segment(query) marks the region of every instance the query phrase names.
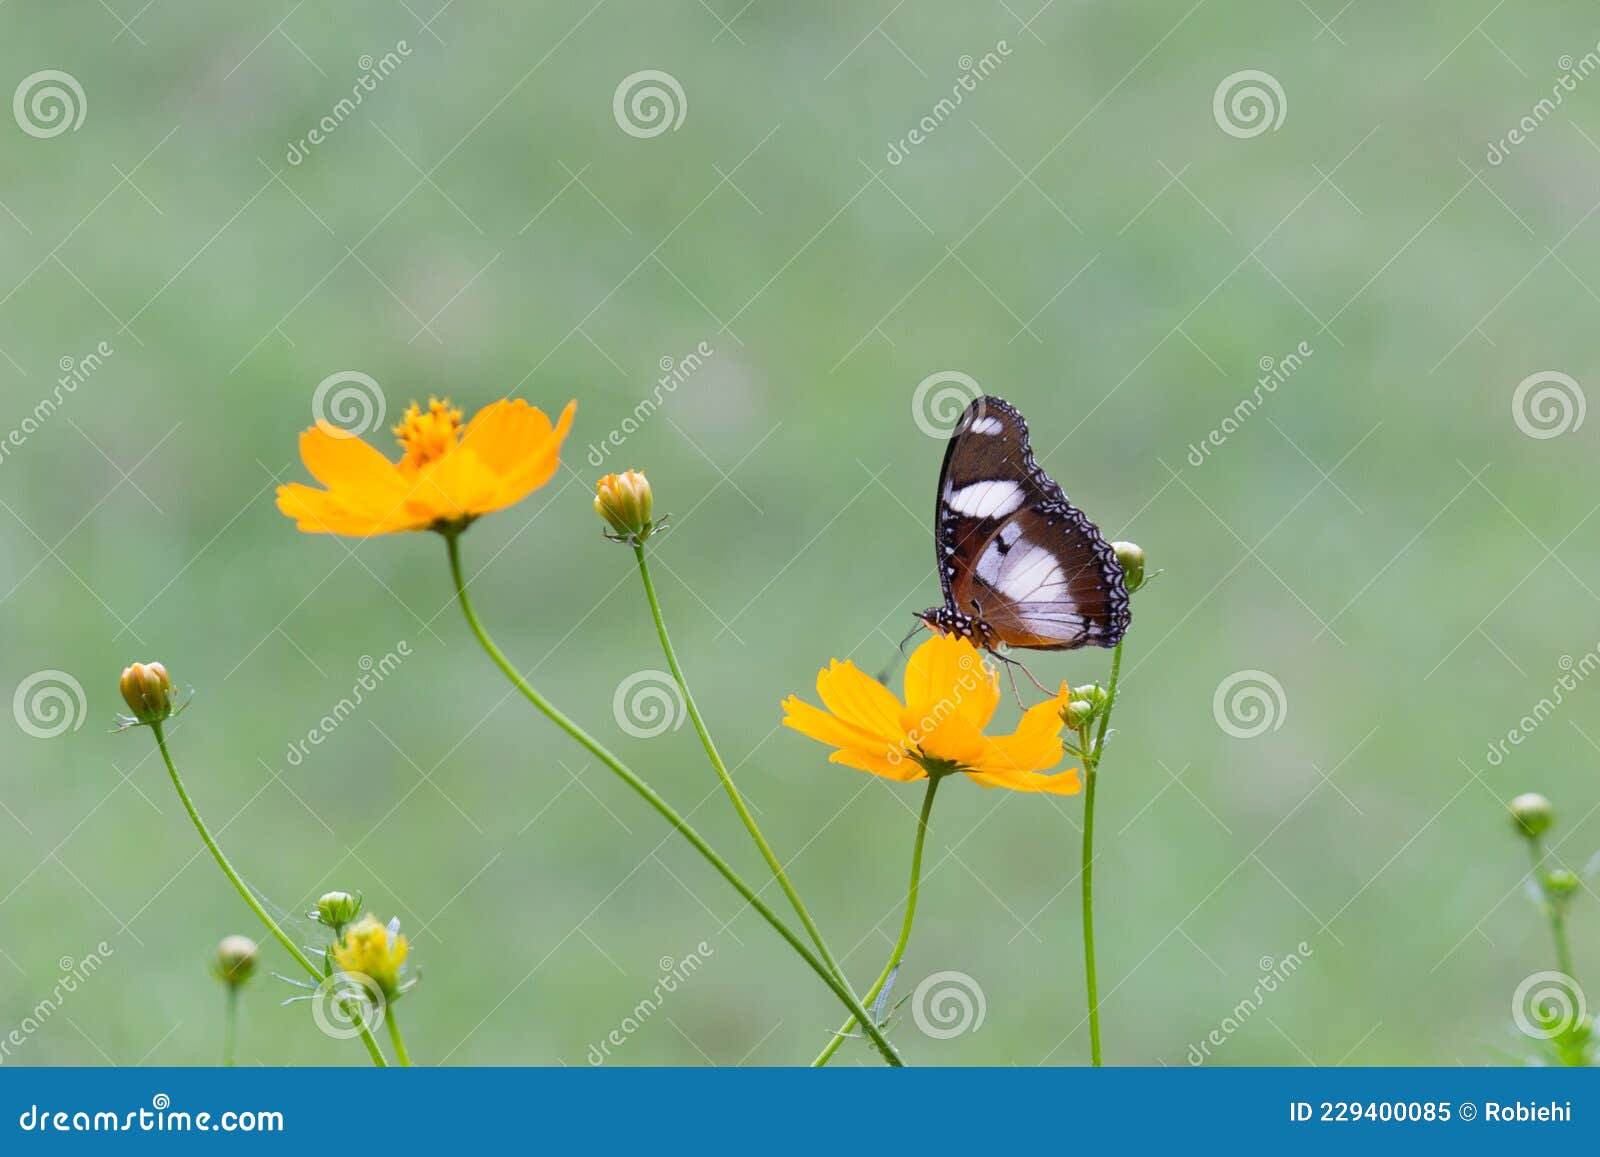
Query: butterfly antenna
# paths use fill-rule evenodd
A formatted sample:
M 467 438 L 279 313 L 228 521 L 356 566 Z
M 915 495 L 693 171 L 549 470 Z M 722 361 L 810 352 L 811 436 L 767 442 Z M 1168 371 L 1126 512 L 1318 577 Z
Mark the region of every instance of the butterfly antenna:
M 922 624 L 919 623 L 902 639 L 898 646 L 896 654 L 877 676 L 879 682 L 887 684 L 899 666 L 905 659 L 905 645 L 922 630 Z

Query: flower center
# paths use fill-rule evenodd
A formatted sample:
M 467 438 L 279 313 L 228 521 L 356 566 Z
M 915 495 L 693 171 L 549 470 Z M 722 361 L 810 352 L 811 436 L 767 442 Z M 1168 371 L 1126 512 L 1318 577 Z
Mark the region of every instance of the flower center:
M 422 411 L 415 402 L 411 405 L 394 431 L 404 451 L 403 465 L 414 469 L 428 466 L 446 456 L 459 442 L 461 436 L 462 412 L 452 408 L 448 400 L 431 399 L 427 411 Z

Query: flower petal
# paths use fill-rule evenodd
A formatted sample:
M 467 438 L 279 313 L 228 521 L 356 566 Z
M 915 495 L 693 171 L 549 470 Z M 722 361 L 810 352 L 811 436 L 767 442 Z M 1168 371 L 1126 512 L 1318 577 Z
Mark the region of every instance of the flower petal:
M 342 500 L 342 495 L 294 483 L 281 486 L 277 492 L 277 506 L 284 514 L 297 520 L 297 529 L 310 533 L 330 533 L 361 537 L 426 527 L 431 519 L 418 520 L 403 507 L 394 511 L 387 517 L 376 516 L 364 510 L 352 511 Z
M 988 724 L 997 708 L 1000 696 L 998 676 L 971 642 L 965 639 L 936 633 L 918 647 L 908 662 L 905 677 L 906 702 L 926 713 L 937 704 L 946 703 L 980 730 Z
M 901 705 L 883 685 L 862 672 L 852 662 L 833 660 L 829 667 L 819 672 L 816 687 L 823 704 L 835 715 L 881 739 L 884 745 L 899 748 L 904 735 L 899 722 Z
M 323 423 L 301 433 L 299 444 L 302 460 L 312 475 L 332 492 L 337 492 L 352 509 L 368 509 L 382 513 L 385 503 L 391 508 L 404 494 L 404 483 L 398 467 L 363 440 Z
M 1060 714 L 1067 704 L 1070 692 L 1064 683 L 1061 692 L 1055 697 L 1036 705 L 1025 712 L 1015 732 L 1008 736 L 984 737 L 986 750 L 982 758 L 970 766 L 977 771 L 1007 775 L 1047 770 L 1059 763 L 1063 754 L 1060 734 L 1064 724 Z
M 901 724 L 905 728 L 909 742 L 928 757 L 968 767 L 975 766 L 986 754 L 988 741 L 970 719 L 940 703 L 927 713 L 919 713 L 915 708 L 908 708 L 901 714 Z
M 473 418 L 462 445 L 471 441 L 473 451 L 498 480 L 495 494 L 481 510 L 487 511 L 512 505 L 549 481 L 558 467 L 560 449 L 571 427 L 576 407 L 575 399 L 567 404 L 553 429 L 543 411 L 518 400 L 488 406 Z M 476 435 L 487 435 L 484 445 L 477 444 Z
M 968 778 L 986 787 L 1001 787 L 1016 791 L 1065 795 L 1076 794 L 1082 789 L 1077 768 L 1054 774 L 1042 774 L 1033 772 L 1019 771 L 999 774 L 979 772 L 967 772 Z
M 837 748 L 861 752 L 877 758 L 886 758 L 889 751 L 899 749 L 889 745 L 882 738 L 826 712 L 791 695 L 783 704 L 785 715 L 783 724 L 804 735 Z
M 899 782 L 909 782 L 924 778 L 926 773 L 916 761 L 908 757 L 895 760 L 855 750 L 839 750 L 830 755 L 830 762 L 842 764 Z

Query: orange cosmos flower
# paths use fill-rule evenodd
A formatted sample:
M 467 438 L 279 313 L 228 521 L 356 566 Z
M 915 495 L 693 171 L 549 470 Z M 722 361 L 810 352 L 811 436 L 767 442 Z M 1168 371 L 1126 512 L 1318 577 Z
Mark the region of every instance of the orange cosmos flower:
M 1040 774 L 1062 760 L 1062 712 L 1071 698 L 1066 683 L 1058 695 L 1027 710 L 1014 734 L 994 737 L 983 734 L 1000 701 L 999 676 L 967 639 L 935 633 L 913 653 L 904 676 L 905 702 L 849 662 L 835 660 L 817 676 L 817 690 L 826 712 L 792 696 L 783 703 L 786 726 L 836 748 L 829 760 L 903 782 L 958 770 L 983 786 L 1072 795 L 1080 790 L 1077 768 L 1053 775 Z
M 459 528 L 480 515 L 511 506 L 548 481 L 557 469 L 560 446 L 572 423 L 576 402 L 569 402 L 554 428 L 544 412 L 522 400 L 501 400 L 484 407 L 463 427 L 461 411 L 433 398 L 425 411 L 414 403 L 394 430 L 405 453 L 397 464 L 360 439 L 323 421 L 300 436 L 300 452 L 307 469 L 326 489 L 291 483 L 277 489 L 277 506 L 305 532 L 364 536 L 409 530 Z

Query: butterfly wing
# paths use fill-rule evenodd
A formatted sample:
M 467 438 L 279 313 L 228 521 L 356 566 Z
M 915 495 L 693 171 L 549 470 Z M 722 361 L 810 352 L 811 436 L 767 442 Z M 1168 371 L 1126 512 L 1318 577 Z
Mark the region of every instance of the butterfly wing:
M 1111 547 L 1094 524 L 1069 501 L 1059 485 L 1039 467 L 1031 451 L 1026 423 L 1015 407 L 996 397 L 979 397 L 966 408 L 948 444 L 939 486 L 936 532 L 940 577 L 947 607 L 983 619 L 1000 641 L 1013 646 L 1038 649 L 1071 649 L 1089 645 L 1111 647 L 1119 642 L 1129 623 L 1129 602 L 1121 568 Z

